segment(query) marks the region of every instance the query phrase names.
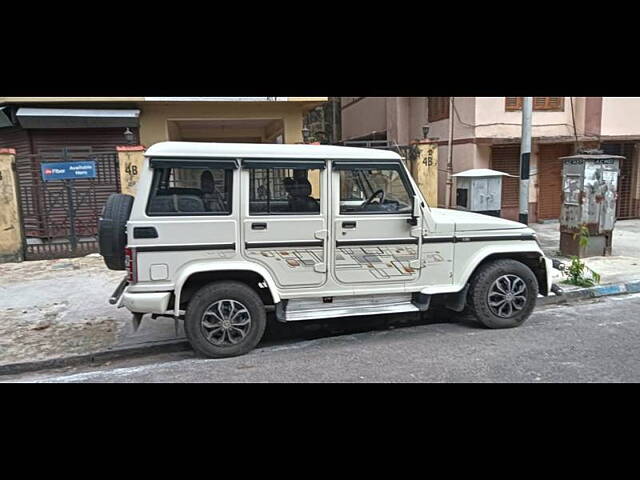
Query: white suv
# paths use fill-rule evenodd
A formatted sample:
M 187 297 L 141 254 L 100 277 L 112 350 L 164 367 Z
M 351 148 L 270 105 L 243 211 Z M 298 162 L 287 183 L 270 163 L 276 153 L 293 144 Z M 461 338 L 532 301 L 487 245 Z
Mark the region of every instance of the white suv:
M 112 195 L 100 220 L 100 249 L 109 268 L 129 271 L 127 276 L 110 301 L 133 312 L 137 325 L 145 314 L 184 320 L 187 337 L 196 351 L 208 357 L 227 357 L 247 353 L 259 343 L 265 329 L 267 312 L 272 311 L 280 322 L 404 312 L 421 312 L 437 305 L 456 311 L 467 309 L 488 328 L 508 328 L 520 325 L 530 316 L 538 295 L 550 293 L 552 261 L 544 256 L 533 231 L 521 223 L 467 212 L 429 208 L 399 155 L 389 151 L 331 146 L 258 144 L 224 144 L 167 142 L 154 145 L 147 152 L 135 199 L 126 195 Z

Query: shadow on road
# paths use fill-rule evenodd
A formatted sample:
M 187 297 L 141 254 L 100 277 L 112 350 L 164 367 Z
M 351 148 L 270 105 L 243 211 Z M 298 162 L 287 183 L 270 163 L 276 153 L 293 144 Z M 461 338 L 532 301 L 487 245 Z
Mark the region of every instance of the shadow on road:
M 262 348 L 271 346 L 352 334 L 395 329 L 434 324 L 456 323 L 472 329 L 483 328 L 470 316 L 443 309 L 433 309 L 424 313 L 410 313 L 381 315 L 362 317 L 352 317 L 313 321 L 306 321 L 298 323 L 281 323 L 276 320 L 273 315 L 269 315 L 267 325 L 263 339 L 260 344 Z

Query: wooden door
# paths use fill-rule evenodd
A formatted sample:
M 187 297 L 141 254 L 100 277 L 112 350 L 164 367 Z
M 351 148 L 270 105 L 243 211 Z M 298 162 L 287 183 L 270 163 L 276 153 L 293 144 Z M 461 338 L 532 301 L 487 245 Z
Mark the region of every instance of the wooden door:
M 573 151 L 571 144 L 552 144 L 550 145 L 540 145 L 538 151 L 538 176 L 537 180 L 538 188 L 538 219 L 543 220 L 560 219 L 562 200 L 562 162 L 559 158 L 571 155 Z
M 519 218 L 519 189 L 520 155 L 520 145 L 508 145 L 504 146 L 496 146 L 492 147 L 492 169 L 513 175 L 513 177 L 503 177 L 502 190 L 502 217 L 517 221 Z

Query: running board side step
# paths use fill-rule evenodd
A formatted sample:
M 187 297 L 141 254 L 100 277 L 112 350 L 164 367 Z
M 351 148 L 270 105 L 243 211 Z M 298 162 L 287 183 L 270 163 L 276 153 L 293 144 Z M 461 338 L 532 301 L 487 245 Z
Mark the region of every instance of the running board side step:
M 427 311 L 431 297 L 421 295 L 417 296 L 410 294 L 399 294 L 397 295 L 376 295 L 303 299 L 284 300 L 276 306 L 276 318 L 282 322 L 292 322 L 336 318 L 352 316 L 363 316 L 398 313 Z

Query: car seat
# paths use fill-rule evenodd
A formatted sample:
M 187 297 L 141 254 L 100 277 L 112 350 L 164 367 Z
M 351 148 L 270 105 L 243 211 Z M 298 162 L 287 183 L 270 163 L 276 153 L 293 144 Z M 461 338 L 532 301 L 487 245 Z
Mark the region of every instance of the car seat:
M 226 209 L 223 196 L 216 190 L 213 174 L 207 170 L 201 174 L 201 187 L 203 194 L 203 199 L 208 211 L 219 212 L 224 212 Z
M 289 196 L 289 212 L 319 212 L 320 210 L 319 202 L 315 199 L 311 197 L 312 189 L 311 183 L 306 178 L 299 178 L 295 179 L 285 179 L 285 188 Z

